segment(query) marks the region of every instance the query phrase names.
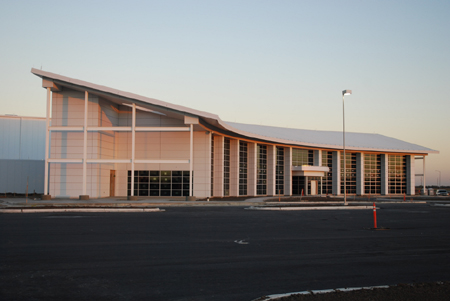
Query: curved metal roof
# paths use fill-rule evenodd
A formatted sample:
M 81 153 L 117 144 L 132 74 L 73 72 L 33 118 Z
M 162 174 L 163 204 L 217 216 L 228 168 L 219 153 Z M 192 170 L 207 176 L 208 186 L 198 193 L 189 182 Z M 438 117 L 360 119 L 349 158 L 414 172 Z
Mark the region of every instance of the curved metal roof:
M 229 125 L 237 129 L 263 137 L 285 143 L 292 144 L 299 144 L 307 146 L 337 149 L 342 149 L 343 145 L 343 135 L 342 131 L 323 131 L 276 127 L 237 123 L 229 122 L 225 122 Z M 415 144 L 410 143 L 397 139 L 378 134 L 374 134 L 346 132 L 346 149 L 364 151 L 402 152 L 415 153 L 436 153 L 437 151 Z

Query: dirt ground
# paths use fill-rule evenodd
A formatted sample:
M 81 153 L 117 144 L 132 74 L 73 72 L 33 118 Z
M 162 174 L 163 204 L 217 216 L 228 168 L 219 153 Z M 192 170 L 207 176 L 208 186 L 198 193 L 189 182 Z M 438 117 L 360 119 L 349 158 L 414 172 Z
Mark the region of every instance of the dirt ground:
M 400 301 L 404 300 L 413 301 L 421 301 L 430 300 L 437 301 L 450 299 L 450 281 L 445 282 L 427 283 L 405 284 L 401 284 L 387 288 L 378 288 L 371 290 L 359 290 L 347 292 L 336 292 L 324 294 L 294 295 L 277 299 L 280 301 L 347 301 L 359 300 L 372 301 Z

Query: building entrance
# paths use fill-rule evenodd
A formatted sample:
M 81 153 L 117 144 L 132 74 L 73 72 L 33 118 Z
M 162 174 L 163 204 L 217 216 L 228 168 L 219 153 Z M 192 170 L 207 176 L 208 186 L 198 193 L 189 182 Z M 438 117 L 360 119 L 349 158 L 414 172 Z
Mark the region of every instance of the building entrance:
M 321 184 L 320 177 L 306 176 L 293 176 L 292 179 L 292 194 L 295 195 L 317 195 L 322 194 L 321 191 Z
M 110 197 L 114 197 L 115 195 L 115 170 L 110 170 Z
M 302 195 L 302 192 L 304 196 L 305 195 L 307 194 L 307 191 L 305 191 L 305 177 L 303 176 L 293 176 L 292 179 L 292 194 L 295 195 Z
M 317 195 L 318 193 L 318 181 L 316 180 L 311 180 L 310 183 L 310 195 Z

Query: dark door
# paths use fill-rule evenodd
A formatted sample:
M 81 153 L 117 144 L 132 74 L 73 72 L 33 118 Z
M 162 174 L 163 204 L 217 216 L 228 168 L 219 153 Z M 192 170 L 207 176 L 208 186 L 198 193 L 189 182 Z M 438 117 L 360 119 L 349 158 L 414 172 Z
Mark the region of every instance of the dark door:
M 110 197 L 116 196 L 115 195 L 115 170 L 110 170 Z

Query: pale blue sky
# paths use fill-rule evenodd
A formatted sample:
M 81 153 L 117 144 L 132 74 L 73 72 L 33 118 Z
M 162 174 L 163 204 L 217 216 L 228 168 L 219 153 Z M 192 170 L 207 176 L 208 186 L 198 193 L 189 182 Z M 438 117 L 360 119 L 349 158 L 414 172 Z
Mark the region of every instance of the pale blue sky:
M 246 123 L 323 130 L 342 131 L 342 89 L 352 89 L 354 94 L 346 98 L 346 131 L 378 133 L 439 150 L 440 154 L 427 157 L 427 184 L 437 184 L 438 170 L 442 171 L 442 184 L 450 184 L 450 1 L 229 1 L 91 1 L 4 1 L 0 3 L 0 114 L 14 114 L 30 116 L 44 116 L 46 95 L 39 79 L 29 72 L 32 67 L 64 75 L 217 114 L 224 120 Z M 421 173 L 421 161 L 417 161 L 417 173 Z

